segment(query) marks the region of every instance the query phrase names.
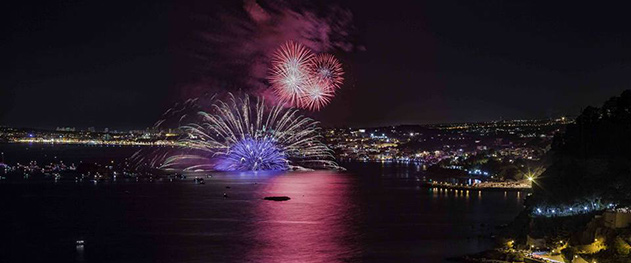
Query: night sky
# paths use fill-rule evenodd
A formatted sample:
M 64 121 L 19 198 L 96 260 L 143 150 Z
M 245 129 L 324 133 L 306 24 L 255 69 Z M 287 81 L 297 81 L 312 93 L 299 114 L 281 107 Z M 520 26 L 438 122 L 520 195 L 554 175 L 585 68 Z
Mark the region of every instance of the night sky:
M 584 106 L 601 104 L 605 99 L 631 87 L 631 32 L 627 6 L 591 2 L 587 3 L 551 1 L 440 1 L 332 1 L 312 3 L 309 7 L 320 11 L 333 4 L 351 11 L 353 16 L 349 39 L 353 46 L 350 50 L 331 50 L 342 62 L 347 75 L 344 86 L 328 107 L 311 115 L 327 126 L 367 126 L 456 122 L 524 118 L 543 118 L 577 114 Z M 0 125 L 46 128 L 64 126 L 128 129 L 149 127 L 174 103 L 207 91 L 230 90 L 239 85 L 238 73 L 218 77 L 208 72 L 206 63 L 220 66 L 226 58 L 207 51 L 203 60 L 196 57 L 207 44 L 198 36 L 208 30 L 220 35 L 223 27 L 215 19 L 222 14 L 242 14 L 240 1 L 183 1 L 139 3 L 132 1 L 48 1 L 41 3 L 22 3 L 3 7 L 5 12 L 0 47 L 5 68 L 0 75 Z

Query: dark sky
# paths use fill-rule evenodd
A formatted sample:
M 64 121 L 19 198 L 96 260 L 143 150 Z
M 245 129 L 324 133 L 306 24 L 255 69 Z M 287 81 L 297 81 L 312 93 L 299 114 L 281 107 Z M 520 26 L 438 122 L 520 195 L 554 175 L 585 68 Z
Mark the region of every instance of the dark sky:
M 333 52 L 343 61 L 347 79 L 341 91 L 327 108 L 312 115 L 326 125 L 374 126 L 387 124 L 480 121 L 498 119 L 557 117 L 566 114 L 576 114 L 587 105 L 599 105 L 607 98 L 631 87 L 631 30 L 626 6 L 592 2 L 585 4 L 556 1 L 358 1 L 337 2 L 353 12 L 357 46 L 365 46 L 365 51 Z M 184 99 L 181 88 L 196 73 L 186 57 L 199 43 L 190 44 L 203 25 L 194 25 L 195 17 L 216 15 L 219 11 L 234 8 L 237 1 L 183 1 L 140 3 L 136 1 L 48 1 L 40 3 L 13 4 L 2 8 L 5 12 L 0 47 L 5 68 L 0 75 L 0 125 L 36 127 L 75 126 L 79 127 L 142 128 L 149 126 L 173 103 Z

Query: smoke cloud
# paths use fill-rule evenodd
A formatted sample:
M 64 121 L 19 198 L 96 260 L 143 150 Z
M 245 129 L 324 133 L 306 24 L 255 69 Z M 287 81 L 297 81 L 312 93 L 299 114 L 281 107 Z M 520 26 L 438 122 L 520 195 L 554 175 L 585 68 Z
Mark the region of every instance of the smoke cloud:
M 352 25 L 353 16 L 350 11 L 335 5 L 320 7 L 302 2 L 292 3 L 284 1 L 265 1 L 245 0 L 240 7 L 223 9 L 209 16 L 200 16 L 196 21 L 199 32 L 196 33 L 197 39 L 187 53 L 195 59 L 196 82 L 187 84 L 183 89 L 188 97 L 196 96 L 202 86 L 206 92 L 236 91 L 244 91 L 273 100 L 268 88 L 269 84 L 266 79 L 269 72 L 270 55 L 282 44 L 290 40 L 301 43 L 315 52 L 347 52 L 356 49 L 351 40 L 354 29 Z

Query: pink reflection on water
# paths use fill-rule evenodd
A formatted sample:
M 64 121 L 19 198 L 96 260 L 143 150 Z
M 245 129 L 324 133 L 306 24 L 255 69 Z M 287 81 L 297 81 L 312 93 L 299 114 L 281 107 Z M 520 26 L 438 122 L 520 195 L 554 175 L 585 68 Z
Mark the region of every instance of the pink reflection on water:
M 356 257 L 359 252 L 358 248 L 351 239 L 352 226 L 348 222 L 354 222 L 352 218 L 355 209 L 350 196 L 351 188 L 349 176 L 341 176 L 326 172 L 319 171 L 306 173 L 293 173 L 272 177 L 261 191 L 266 196 L 289 196 L 292 200 L 281 202 L 262 200 L 258 200 L 254 208 L 255 218 L 260 219 L 254 223 L 252 237 L 255 244 L 245 257 L 252 262 L 337 262 Z

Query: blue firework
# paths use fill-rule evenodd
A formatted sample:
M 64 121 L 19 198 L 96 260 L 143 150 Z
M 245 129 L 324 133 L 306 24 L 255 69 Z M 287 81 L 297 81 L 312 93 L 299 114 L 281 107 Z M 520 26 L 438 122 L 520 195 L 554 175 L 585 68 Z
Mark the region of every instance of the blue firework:
M 283 151 L 280 150 L 272 140 L 266 137 L 261 138 L 245 138 L 232 145 L 226 154 L 223 154 L 219 159 L 219 163 L 214 167 L 218 170 L 226 171 L 261 170 L 288 170 L 288 161 Z

